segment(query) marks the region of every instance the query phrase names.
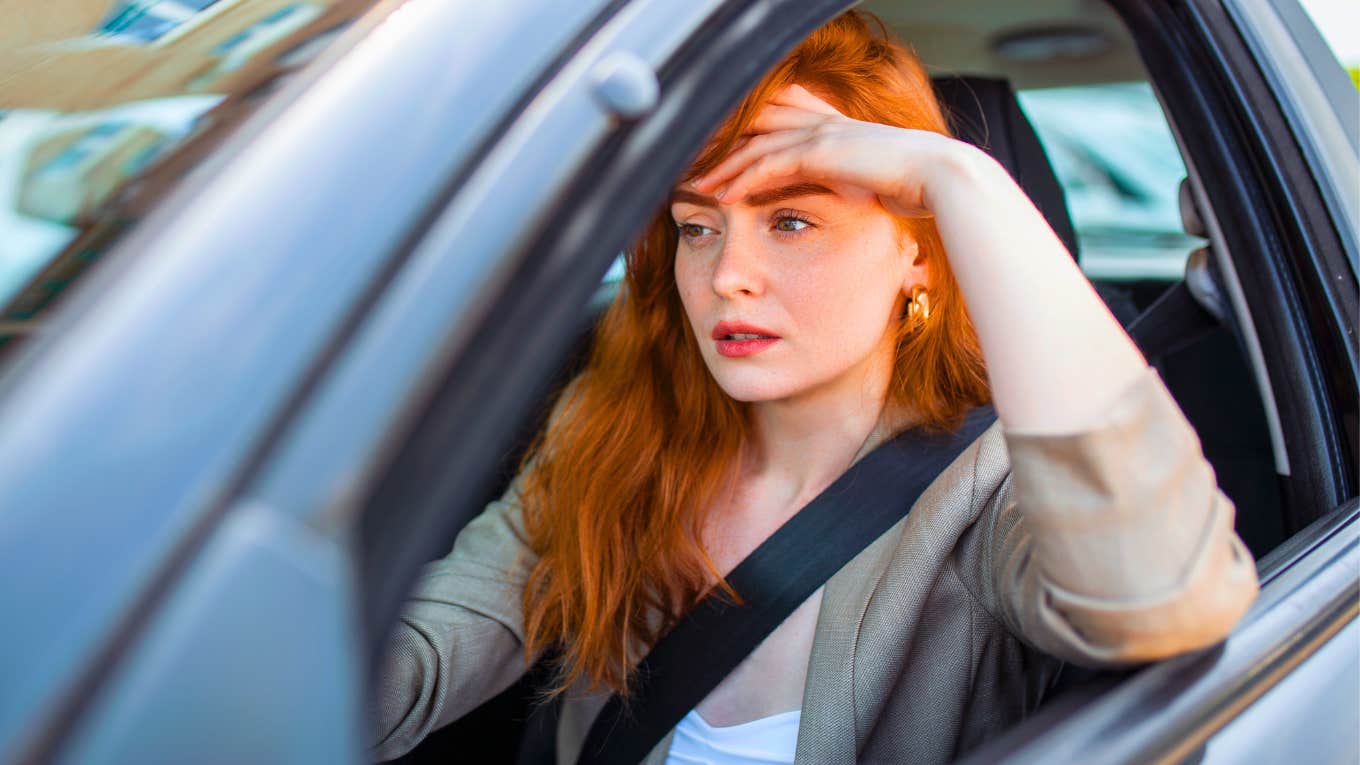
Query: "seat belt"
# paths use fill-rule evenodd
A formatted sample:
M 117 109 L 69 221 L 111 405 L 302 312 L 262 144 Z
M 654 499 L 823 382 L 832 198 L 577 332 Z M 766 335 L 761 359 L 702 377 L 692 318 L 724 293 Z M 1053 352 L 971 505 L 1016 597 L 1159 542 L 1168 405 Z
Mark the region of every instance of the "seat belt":
M 610 697 L 590 728 L 578 764 L 637 763 L 693 708 L 800 605 L 838 571 L 905 516 L 928 486 L 996 419 L 991 407 L 978 407 L 967 414 L 960 428 L 952 433 L 932 433 L 910 428 L 862 458 L 776 531 L 733 570 L 726 580 L 745 601 L 738 606 L 716 593 L 704 598 L 665 635 L 639 663 L 631 699 L 625 703 L 617 694 Z
M 1150 363 L 1158 364 L 1164 356 L 1192 344 L 1219 327 L 1231 327 L 1228 303 L 1208 247 L 1201 247 L 1190 252 L 1186 260 L 1185 277 L 1167 289 L 1125 328 Z M 1181 189 L 1182 214 L 1187 232 L 1204 237 L 1203 227 L 1189 197 L 1188 187 L 1183 181 Z
M 638 762 L 795 609 L 856 555 L 900 520 L 939 473 L 996 419 L 990 406 L 972 410 L 956 433 L 928 435 L 912 428 L 872 451 L 782 526 L 733 570 L 726 580 L 745 601 L 737 606 L 716 595 L 704 599 L 652 648 L 636 669 L 636 686 L 629 702 L 613 694 L 590 728 L 578 764 Z M 1204 307 L 1185 280 L 1173 285 L 1127 326 L 1128 333 L 1151 363 L 1189 344 L 1220 325 L 1220 319 Z
M 1196 341 L 1221 325 L 1219 319 L 1204 308 L 1192 292 L 1186 281 L 1182 280 L 1169 288 L 1161 295 L 1128 326 L 1126 331 L 1150 363 L 1157 363 L 1165 356 Z

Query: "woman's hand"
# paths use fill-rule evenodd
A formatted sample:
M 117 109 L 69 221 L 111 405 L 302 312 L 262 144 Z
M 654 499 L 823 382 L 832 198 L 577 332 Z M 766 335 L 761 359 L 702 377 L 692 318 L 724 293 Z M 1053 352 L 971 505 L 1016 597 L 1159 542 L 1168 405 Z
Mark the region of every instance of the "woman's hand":
M 970 145 L 940 134 L 852 120 L 799 85 L 781 90 L 758 114 L 749 137 L 715 169 L 695 181 L 694 189 L 732 205 L 775 179 L 793 176 L 860 187 L 873 191 L 890 214 L 932 217 L 981 343 L 998 414 L 1009 429 L 1031 432 L 1076 432 L 1102 422 L 1113 399 L 1145 371 L 1147 363 L 1104 305 L 1046 220 L 998 162 Z
M 873 191 L 889 213 L 912 217 L 931 215 L 929 189 L 959 179 L 971 163 L 992 161 L 970 145 L 930 131 L 908 129 L 850 119 L 803 87 L 795 84 L 780 91 L 761 111 L 752 125 L 753 134 L 712 171 L 694 181 L 695 190 L 712 194 L 728 204 L 740 201 L 745 194 L 781 177 L 797 176 L 805 179 L 844 183 Z

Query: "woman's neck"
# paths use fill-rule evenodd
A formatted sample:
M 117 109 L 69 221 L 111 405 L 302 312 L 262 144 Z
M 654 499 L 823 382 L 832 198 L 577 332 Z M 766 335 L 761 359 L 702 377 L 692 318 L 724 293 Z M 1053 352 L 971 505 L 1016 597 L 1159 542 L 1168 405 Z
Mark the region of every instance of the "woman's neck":
M 767 490 L 786 497 L 790 504 L 801 506 L 825 489 L 861 456 L 909 423 L 910 416 L 885 406 L 891 372 L 890 363 L 881 361 L 870 368 L 791 398 L 751 404 L 753 438 L 745 451 L 741 472 L 742 483 L 760 483 Z

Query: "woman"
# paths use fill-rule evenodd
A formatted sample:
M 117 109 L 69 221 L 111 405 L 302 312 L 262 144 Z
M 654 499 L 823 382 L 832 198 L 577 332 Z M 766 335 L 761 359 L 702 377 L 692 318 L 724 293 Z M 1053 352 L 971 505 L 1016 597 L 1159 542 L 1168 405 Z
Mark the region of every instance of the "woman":
M 548 647 L 560 647 L 558 692 L 567 693 L 558 735 L 559 762 L 572 762 L 607 692 L 627 693 L 633 663 L 699 598 L 725 587 L 722 576 L 860 457 L 905 427 L 949 428 L 972 407 L 991 401 L 1000 419 L 946 470 L 900 521 L 805 602 L 654 749 L 647 762 L 788 762 L 835 761 L 945 762 L 1031 712 L 1064 660 L 1093 667 L 1123 666 L 1204 646 L 1223 638 L 1257 593 L 1253 562 L 1233 531 L 1233 514 L 1179 409 L 1031 203 L 995 161 L 951 137 L 920 62 L 851 11 L 812 34 L 759 84 L 717 133 L 628 257 L 628 280 L 601 325 L 589 364 L 566 392 L 511 491 L 465 529 L 450 555 L 430 568 L 400 625 L 383 673 L 379 755 L 392 757 L 509 685 Z

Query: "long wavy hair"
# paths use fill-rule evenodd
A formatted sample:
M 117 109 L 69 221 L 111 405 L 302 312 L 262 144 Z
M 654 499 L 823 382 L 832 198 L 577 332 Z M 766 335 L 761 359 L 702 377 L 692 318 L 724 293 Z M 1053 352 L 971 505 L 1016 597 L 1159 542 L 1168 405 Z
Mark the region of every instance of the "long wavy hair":
M 746 405 L 727 396 L 708 372 L 680 300 L 672 269 L 679 235 L 666 207 L 661 208 L 626 255 L 627 278 L 600 322 L 585 369 L 568 387 L 548 425 L 525 457 L 522 497 L 528 540 L 538 557 L 524 593 L 526 651 L 530 658 L 549 648 L 557 648 L 557 681 L 548 693 L 557 694 L 581 679 L 627 697 L 634 664 L 679 617 L 714 588 L 739 601 L 705 550 L 701 536 L 707 512 L 727 486 L 731 467 L 751 430 Z M 851 10 L 815 31 L 763 78 L 719 128 L 682 180 L 701 176 L 727 156 L 768 98 L 785 85 L 799 83 L 854 119 L 950 134 L 929 78 L 916 55 L 891 38 L 877 18 Z M 908 407 L 924 426 L 951 430 L 969 408 L 988 401 L 990 396 L 978 342 L 931 218 L 897 219 L 901 230 L 914 238 L 931 274 L 931 316 L 922 322 L 898 317 L 896 359 L 886 404 Z

